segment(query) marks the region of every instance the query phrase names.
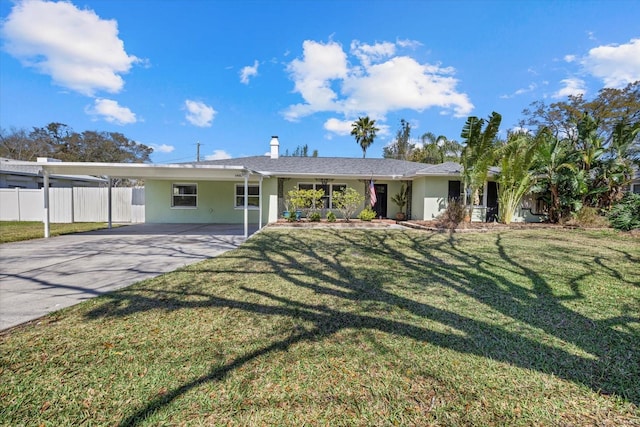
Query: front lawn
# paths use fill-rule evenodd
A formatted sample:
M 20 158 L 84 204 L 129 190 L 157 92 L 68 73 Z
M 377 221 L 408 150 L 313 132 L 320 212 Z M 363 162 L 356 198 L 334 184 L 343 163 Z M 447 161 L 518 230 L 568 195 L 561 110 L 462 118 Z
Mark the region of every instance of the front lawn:
M 44 226 L 42 222 L 32 221 L 0 221 L 0 243 L 6 243 L 40 238 L 44 238 Z M 50 236 L 55 236 L 59 235 L 90 231 L 107 228 L 108 223 L 50 223 Z
M 344 229 L 273 229 L 258 233 L 237 250 L 55 313 L 39 322 L 0 335 L 0 425 L 295 425 L 550 425 L 640 425 L 640 240 L 610 231 L 519 230 L 453 234 L 412 231 Z

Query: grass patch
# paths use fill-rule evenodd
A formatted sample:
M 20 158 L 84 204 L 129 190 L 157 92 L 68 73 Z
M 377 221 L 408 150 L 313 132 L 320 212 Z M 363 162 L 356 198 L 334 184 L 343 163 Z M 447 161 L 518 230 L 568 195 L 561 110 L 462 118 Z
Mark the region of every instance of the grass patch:
M 0 424 L 7 425 L 390 425 L 636 425 L 640 422 L 640 246 L 637 239 L 606 231 L 526 230 L 455 234 L 374 230 L 266 229 L 234 251 L 55 313 L 38 323 L 0 335 Z
M 44 226 L 42 222 L 22 221 L 0 221 L 0 243 L 6 243 L 27 240 L 42 238 L 44 237 Z M 53 236 L 104 229 L 108 227 L 108 223 L 52 223 L 50 226 L 50 235 Z

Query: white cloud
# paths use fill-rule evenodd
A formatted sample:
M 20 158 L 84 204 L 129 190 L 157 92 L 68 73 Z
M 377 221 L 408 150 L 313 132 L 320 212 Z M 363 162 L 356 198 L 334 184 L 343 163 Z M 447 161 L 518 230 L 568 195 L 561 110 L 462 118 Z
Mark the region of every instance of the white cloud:
M 94 100 L 94 106 L 85 108 L 85 112 L 91 115 L 100 117 L 107 122 L 114 123 L 121 125 L 136 123 L 138 121 L 135 114 L 129 108 L 120 106 L 117 101 L 99 98 Z
M 354 121 L 350 120 L 341 120 L 334 118 L 329 118 L 324 124 L 324 129 L 325 129 L 335 134 L 342 135 L 349 135 L 352 129 L 352 125 Z
M 331 111 L 335 109 L 335 101 L 338 96 L 331 87 L 331 81 L 345 78 L 348 72 L 347 57 L 340 45 L 334 42 L 323 44 L 306 39 L 303 43 L 303 60 L 295 59 L 289 64 L 287 69 L 295 84 L 295 92 L 299 92 L 307 104 L 291 105 L 285 115 L 288 120 L 294 121 L 301 117 L 311 114 L 317 111 Z
M 364 67 L 369 67 L 372 62 L 379 62 L 384 59 L 393 56 L 396 51 L 396 44 L 388 42 L 378 43 L 372 45 L 364 44 L 357 40 L 353 40 L 350 47 L 352 54 L 360 60 Z
M 564 56 L 564 61 L 569 63 L 573 62 L 577 59 L 576 55 L 569 54 Z
M 250 83 L 249 82 L 250 78 L 258 75 L 258 69 L 259 63 L 256 59 L 253 66 L 244 66 L 240 72 L 240 79 L 241 83 L 246 84 Z
M 406 48 L 414 48 L 414 49 L 419 47 L 423 44 L 418 41 L 406 39 L 404 40 L 397 39 L 396 43 L 399 47 Z
M 455 88 L 457 81 L 452 75 L 454 71 L 451 67 L 445 68 L 435 65 L 421 64 L 412 58 L 405 56 L 396 56 L 383 63 L 373 65 L 367 69 L 367 74 L 363 76 L 352 77 L 345 80 L 342 91 L 349 97 L 344 106 L 344 111 L 348 113 L 355 113 L 359 111 L 365 111 L 375 116 L 382 117 L 390 110 L 413 109 L 419 111 L 432 107 L 438 107 L 453 111 L 455 116 L 465 116 L 469 114 L 473 107 L 466 94 L 456 92 Z
M 214 150 L 212 154 L 208 155 L 205 156 L 205 160 L 217 160 L 230 159 L 231 155 L 225 151 L 223 150 Z
M 567 79 L 563 79 L 561 82 L 564 86 L 552 95 L 552 98 L 564 98 L 570 95 L 584 95 L 586 92 L 585 86 L 585 82 L 578 78 L 569 78 Z
M 188 122 L 195 126 L 202 127 L 210 127 L 212 123 L 214 117 L 217 112 L 211 107 L 199 101 L 187 100 L 185 102 L 185 107 L 187 111 L 186 118 Z
M 5 49 L 24 64 L 52 77 L 55 84 L 92 97 L 97 90 L 116 93 L 122 90 L 124 83 L 121 74 L 128 72 L 134 63 L 140 60 L 134 56 L 126 54 L 122 40 L 118 38 L 117 21 L 101 19 L 94 11 L 87 9 L 82 10 L 68 2 L 53 2 L 38 0 L 30 0 L 17 3 L 2 25 L 2 34 L 5 41 Z
M 607 45 L 594 48 L 589 51 L 587 56 L 583 59 L 582 64 L 587 71 L 594 76 L 603 80 L 606 87 L 616 88 L 620 88 L 635 81 L 640 80 L 640 38 L 630 40 L 629 43 L 618 45 Z
M 174 151 L 175 147 L 170 145 L 163 144 L 159 145 L 152 144 L 151 146 L 155 152 L 164 153 L 170 153 Z
M 516 91 L 511 94 L 505 95 L 501 95 L 500 98 L 503 99 L 510 99 L 523 94 L 531 92 L 537 88 L 537 86 L 535 83 L 531 83 L 527 88 L 521 88 L 516 90 Z
M 289 106 L 284 113 L 286 120 L 294 121 L 317 112 L 333 112 L 343 114 L 348 120 L 364 114 L 382 121 L 390 110 L 413 109 L 419 111 L 433 107 L 442 108 L 447 112 L 462 117 L 470 113 L 474 107 L 467 95 L 456 90 L 458 80 L 453 77 L 455 69 L 438 65 L 422 64 L 410 57 L 396 55 L 397 48 L 403 46 L 398 42 L 394 43 L 386 42 L 369 45 L 354 40 L 350 52 L 354 60 L 350 62 L 341 45 L 332 41 L 325 44 L 308 40 L 303 43 L 303 58 L 293 60 L 287 68 L 295 85 L 294 91 L 301 95 L 305 102 Z

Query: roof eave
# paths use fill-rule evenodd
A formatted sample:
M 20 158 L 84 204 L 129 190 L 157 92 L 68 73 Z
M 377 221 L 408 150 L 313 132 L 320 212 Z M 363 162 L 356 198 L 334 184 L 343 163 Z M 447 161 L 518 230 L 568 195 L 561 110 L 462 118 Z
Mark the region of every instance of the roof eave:
M 385 174 L 346 174 L 324 173 L 297 173 L 283 172 L 259 171 L 259 173 L 266 177 L 298 178 L 303 179 L 359 179 L 390 180 L 403 180 L 412 179 L 413 177 L 409 175 L 391 174 L 393 175 Z

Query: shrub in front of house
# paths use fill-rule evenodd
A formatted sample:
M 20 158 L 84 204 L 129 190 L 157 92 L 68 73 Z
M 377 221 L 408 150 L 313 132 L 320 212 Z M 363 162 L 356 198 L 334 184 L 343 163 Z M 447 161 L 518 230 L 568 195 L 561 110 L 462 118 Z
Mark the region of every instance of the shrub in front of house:
M 320 213 L 316 211 L 317 212 L 311 212 L 308 216 L 308 220 L 311 222 L 319 222 L 321 219 L 321 215 Z
M 606 218 L 599 213 L 598 209 L 593 207 L 583 206 L 574 216 L 571 220 L 567 222 L 567 225 L 576 225 L 580 227 L 589 228 L 604 228 L 609 226 L 609 223 Z
M 330 222 L 336 222 L 336 215 L 331 211 L 329 211 L 326 216 L 327 221 Z
M 362 210 L 358 216 L 359 219 L 363 221 L 371 221 L 376 218 L 376 213 L 369 207 L 368 207 L 363 210 Z
M 464 219 L 467 212 L 464 204 L 457 200 L 450 200 L 447 205 L 446 209 L 438 217 L 438 221 L 439 225 L 445 228 L 450 229 L 455 229 Z
M 343 191 L 336 191 L 333 195 L 333 201 L 334 207 L 338 209 L 342 214 L 344 219 L 348 222 L 352 216 L 362 204 L 364 201 L 364 196 L 360 194 L 354 189 L 350 187 L 346 187 Z
M 618 230 L 627 231 L 636 229 L 640 229 L 640 194 L 627 193 L 621 201 L 612 208 L 608 215 L 608 218 L 611 226 Z

